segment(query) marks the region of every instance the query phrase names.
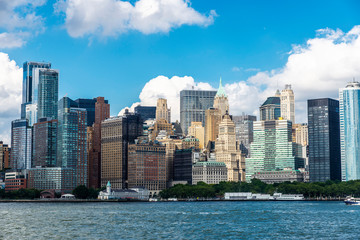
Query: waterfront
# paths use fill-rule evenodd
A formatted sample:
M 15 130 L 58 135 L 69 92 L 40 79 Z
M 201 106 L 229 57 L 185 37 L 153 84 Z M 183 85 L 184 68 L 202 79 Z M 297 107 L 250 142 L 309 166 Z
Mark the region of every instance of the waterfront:
M 112 203 L 0 203 L 0 210 L 1 224 L 0 239 L 160 239 L 286 239 L 357 239 L 360 234 L 360 206 L 347 206 L 342 202 L 168 202 L 146 203 Z

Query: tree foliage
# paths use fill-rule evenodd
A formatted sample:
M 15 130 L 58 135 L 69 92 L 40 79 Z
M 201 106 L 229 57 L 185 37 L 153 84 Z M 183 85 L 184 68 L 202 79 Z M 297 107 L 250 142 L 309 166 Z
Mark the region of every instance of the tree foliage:
M 170 188 L 160 192 L 160 196 L 163 198 L 208 198 L 221 197 L 227 192 L 247 192 L 268 194 L 272 194 L 275 192 L 286 194 L 302 194 L 307 198 L 317 198 L 321 197 L 334 198 L 342 198 L 351 195 L 356 197 L 360 197 L 360 180 L 344 182 L 336 181 L 316 182 L 312 183 L 294 182 L 288 182 L 271 184 L 267 184 L 257 179 L 252 179 L 250 183 L 244 182 L 221 182 L 218 184 L 207 184 L 203 182 L 200 182 L 196 185 L 186 185 L 178 184 Z

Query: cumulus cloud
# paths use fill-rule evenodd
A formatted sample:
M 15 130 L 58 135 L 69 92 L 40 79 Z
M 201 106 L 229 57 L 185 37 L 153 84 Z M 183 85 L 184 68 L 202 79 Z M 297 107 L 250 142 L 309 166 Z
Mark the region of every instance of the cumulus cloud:
M 286 84 L 291 84 L 295 95 L 296 105 L 296 122 L 307 122 L 307 100 L 310 99 L 328 97 L 338 99 L 338 90 L 343 87 L 354 78 L 360 81 L 360 26 L 355 26 L 349 32 L 345 33 L 340 30 L 324 29 L 318 30 L 315 37 L 308 40 L 304 45 L 294 45 L 289 53 L 286 65 L 276 70 L 259 72 L 245 80 L 227 84 L 224 87 L 228 95 L 230 107 L 230 113 L 234 115 L 245 113 L 258 115 L 258 108 L 267 97 L 274 95 L 277 89 L 283 89 Z M 208 83 L 196 83 L 193 78 L 189 77 L 182 78 L 178 77 L 169 78 L 160 76 L 149 81 L 143 89 L 139 97 L 142 105 L 155 105 L 157 98 L 161 97 L 168 98 L 171 107 L 173 119 L 179 119 L 179 92 L 183 89 L 195 86 L 195 89 L 213 89 Z
M 129 108 L 133 112 L 133 108 L 138 105 L 147 106 L 156 106 L 157 100 L 159 98 L 163 98 L 167 99 L 168 105 L 171 109 L 171 117 L 172 121 L 180 120 L 180 91 L 188 89 L 203 90 L 215 90 L 208 83 L 196 82 L 192 77 L 186 76 L 182 77 L 174 76 L 170 78 L 163 76 L 159 76 L 152 79 L 146 83 L 139 96 L 140 102 L 134 104 Z M 120 111 L 119 115 L 123 115 L 124 109 Z
M 0 52 L 0 140 L 10 144 L 11 121 L 20 117 L 20 113 L 22 77 L 22 68 L 19 68 L 15 62 L 16 61 L 11 60 L 7 54 Z
M 59 0 L 54 6 L 55 12 L 61 13 L 65 13 L 65 26 L 70 36 L 75 37 L 82 37 L 86 35 L 96 35 L 104 37 L 115 36 L 130 30 L 135 30 L 145 34 L 160 33 L 166 33 L 175 28 L 185 25 L 194 25 L 207 26 L 213 23 L 216 14 L 214 10 L 211 10 L 209 15 L 205 15 L 198 12 L 192 8 L 188 0 L 137 0 L 133 6 L 129 1 L 115 0 Z
M 31 34 L 35 35 L 43 31 L 44 31 L 43 18 L 35 13 L 36 8 L 45 4 L 46 0 L 4 0 L 0 0 L 0 31 L 1 29 L 6 31 L 0 32 L 0 48 L 2 49 L 7 48 L 11 48 L 20 47 L 24 45 Z

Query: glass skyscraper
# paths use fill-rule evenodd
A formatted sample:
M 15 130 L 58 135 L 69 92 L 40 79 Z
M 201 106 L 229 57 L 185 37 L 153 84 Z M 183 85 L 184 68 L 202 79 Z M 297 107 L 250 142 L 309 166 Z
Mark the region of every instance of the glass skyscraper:
M 33 69 L 38 68 L 43 68 L 50 69 L 51 67 L 51 63 L 34 62 L 28 61 L 30 62 L 25 62 L 23 65 L 23 80 L 22 97 L 21 114 L 21 118 L 24 119 L 26 118 L 26 105 L 29 104 L 33 103 L 33 96 L 38 94 L 37 93 L 37 87 L 36 80 L 34 83 L 33 78 Z
M 280 97 L 276 96 L 272 97 L 268 97 L 266 101 L 261 105 L 260 110 L 260 119 L 261 121 L 270 120 L 277 120 L 280 116 L 281 118 L 281 112 Z
M 297 144 L 292 142 L 292 125 L 291 121 L 285 120 L 274 120 L 270 121 L 257 121 L 253 123 L 254 140 L 251 144 L 251 158 L 246 158 L 246 180 L 250 181 L 253 175 L 259 172 L 279 171 L 286 169 L 291 169 L 295 170 L 304 167 L 304 159 L 299 156 L 297 149 Z
M 37 119 L 46 118 L 57 119 L 58 90 L 59 80 L 59 73 L 57 70 L 42 68 L 35 68 L 34 71 L 34 79 L 38 79 L 37 95 L 32 97 L 37 99 L 37 101 L 33 101 L 34 103 L 37 102 Z
M 341 152 L 341 176 L 343 181 L 355 180 L 360 179 L 360 82 L 351 82 L 346 85 L 346 87 L 339 90 L 340 110 L 340 130 Z
M 32 147 L 32 128 L 28 124 L 28 120 L 24 119 L 20 119 L 12 121 L 11 126 L 11 159 L 10 163 L 12 169 L 16 170 L 27 169 L 31 169 Z
M 202 122 L 202 125 L 205 126 L 205 110 L 209 109 L 209 108 L 213 107 L 214 102 L 214 98 L 217 92 L 217 91 L 190 90 L 182 90 L 180 93 L 180 118 L 181 126 L 182 130 L 185 135 L 188 133 L 188 127 L 191 126 L 191 122 Z
M 328 98 L 324 98 L 320 99 L 314 99 L 308 100 L 308 130 L 309 152 L 309 176 L 311 182 L 324 182 L 328 180 L 341 180 L 340 134 L 339 115 L 339 101 Z
M 87 166 L 88 162 L 87 149 L 87 113 L 85 109 L 77 108 L 77 103 L 69 98 L 64 96 L 58 103 L 58 135 L 57 158 L 57 165 L 66 168 L 71 168 L 76 170 L 76 174 L 74 178 L 75 183 L 74 187 L 81 185 L 87 185 Z

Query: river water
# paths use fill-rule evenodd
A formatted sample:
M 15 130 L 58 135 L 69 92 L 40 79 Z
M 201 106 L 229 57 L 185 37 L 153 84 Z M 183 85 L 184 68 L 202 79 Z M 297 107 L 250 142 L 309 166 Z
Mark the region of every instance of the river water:
M 165 202 L 133 203 L 0 203 L 0 239 L 360 239 L 360 206 L 347 206 L 341 202 Z

